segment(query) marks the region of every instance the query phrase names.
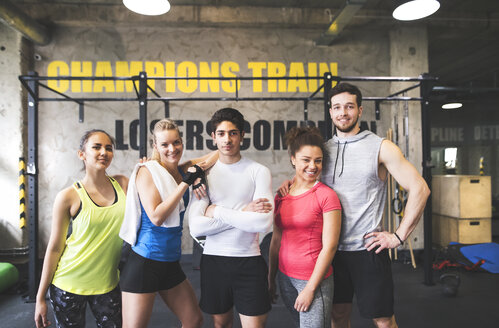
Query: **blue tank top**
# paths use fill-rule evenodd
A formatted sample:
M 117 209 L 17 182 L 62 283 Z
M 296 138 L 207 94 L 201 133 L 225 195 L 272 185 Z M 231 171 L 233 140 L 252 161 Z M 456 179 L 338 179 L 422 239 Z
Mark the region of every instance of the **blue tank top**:
M 181 241 L 185 208 L 187 208 L 189 200 L 189 189 L 183 194 L 184 210 L 179 213 L 180 217 L 179 226 L 175 227 L 163 227 L 154 225 L 148 216 L 141 203 L 141 225 L 138 234 L 136 244 L 132 246 L 132 250 L 141 256 L 153 260 L 165 262 L 172 262 L 180 260 L 181 254 Z M 185 175 L 181 171 L 182 176 Z

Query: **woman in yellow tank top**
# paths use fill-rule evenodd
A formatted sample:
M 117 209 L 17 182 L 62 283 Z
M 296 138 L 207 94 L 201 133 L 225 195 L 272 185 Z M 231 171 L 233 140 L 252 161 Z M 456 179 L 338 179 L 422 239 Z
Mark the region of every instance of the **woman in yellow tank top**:
M 118 235 L 123 219 L 125 208 L 125 193 L 128 183 L 128 178 L 121 176 L 109 177 L 106 172 L 113 158 L 114 139 L 103 130 L 90 130 L 82 137 L 78 154 L 79 159 L 83 161 L 85 169 L 84 178 L 58 193 L 54 203 L 51 233 L 45 256 L 39 288 L 36 300 L 35 319 L 37 328 L 46 327 L 51 324 L 47 317 L 46 292 L 50 289 L 50 299 L 54 312 L 57 327 L 85 327 L 85 308 L 88 303 L 96 319 L 97 327 L 122 327 L 121 308 L 121 296 L 118 285 L 118 265 L 122 243 Z M 72 219 L 72 231 L 70 236 L 66 238 L 69 225 Z

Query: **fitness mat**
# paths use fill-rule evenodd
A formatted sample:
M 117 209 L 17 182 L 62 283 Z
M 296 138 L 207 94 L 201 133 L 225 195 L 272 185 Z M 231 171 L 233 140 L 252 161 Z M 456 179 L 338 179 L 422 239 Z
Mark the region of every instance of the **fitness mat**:
M 460 249 L 461 253 L 470 261 L 474 263 L 482 259 L 486 261 L 481 266 L 481 268 L 489 272 L 494 273 L 499 273 L 499 244 L 493 242 L 491 243 L 476 244 L 467 246 L 462 246 Z

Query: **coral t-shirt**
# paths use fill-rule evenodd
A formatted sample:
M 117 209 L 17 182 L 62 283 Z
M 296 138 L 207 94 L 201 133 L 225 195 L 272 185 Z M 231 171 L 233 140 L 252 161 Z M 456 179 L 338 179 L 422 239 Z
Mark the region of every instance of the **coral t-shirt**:
M 302 280 L 309 280 L 314 268 L 319 254 L 322 248 L 323 214 L 335 210 L 341 210 L 340 202 L 335 192 L 324 184 L 318 182 L 316 185 L 306 192 L 296 196 L 288 195 L 282 197 L 276 194 L 275 201 L 275 223 L 282 231 L 281 244 L 279 254 L 279 270 L 286 275 L 290 277 Z M 332 266 L 328 271 L 325 277 L 332 275 Z

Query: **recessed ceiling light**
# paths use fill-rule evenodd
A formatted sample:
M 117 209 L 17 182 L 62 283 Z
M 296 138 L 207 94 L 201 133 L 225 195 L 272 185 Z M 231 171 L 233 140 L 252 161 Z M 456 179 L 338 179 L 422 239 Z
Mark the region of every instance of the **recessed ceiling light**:
M 134 12 L 139 14 L 153 16 L 160 15 L 164 14 L 170 10 L 170 4 L 168 0 L 123 0 L 123 4 L 130 10 Z
M 404 21 L 408 21 L 420 19 L 431 15 L 437 11 L 440 7 L 440 3 L 436 0 L 406 0 L 404 1 L 397 1 L 398 5 L 392 14 L 395 19 Z
M 463 106 L 462 103 L 447 103 L 443 105 L 442 104 L 442 109 L 457 109 L 462 107 Z

